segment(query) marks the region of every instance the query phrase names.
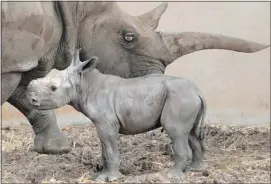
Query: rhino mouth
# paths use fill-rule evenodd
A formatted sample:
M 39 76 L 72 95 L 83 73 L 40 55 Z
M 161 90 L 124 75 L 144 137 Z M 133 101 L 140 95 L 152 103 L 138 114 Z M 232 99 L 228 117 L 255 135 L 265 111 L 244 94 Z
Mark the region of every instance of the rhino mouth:
M 125 78 L 133 78 L 140 77 L 151 74 L 164 74 L 166 68 L 165 61 L 158 59 L 149 59 L 142 62 L 141 62 L 140 66 L 137 66 L 133 65 L 133 66 L 130 70 L 130 71 L 126 76 L 125 74 Z

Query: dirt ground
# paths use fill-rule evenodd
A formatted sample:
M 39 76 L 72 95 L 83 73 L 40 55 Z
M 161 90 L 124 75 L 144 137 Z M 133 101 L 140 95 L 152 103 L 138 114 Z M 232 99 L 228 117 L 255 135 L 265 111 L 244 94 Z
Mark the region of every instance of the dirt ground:
M 207 151 L 205 156 L 205 160 L 209 166 L 204 172 L 186 172 L 182 181 L 172 181 L 163 172 L 173 164 L 173 156 L 167 154 L 166 144 L 170 141 L 165 133 L 161 133 L 161 128 L 147 133 L 132 136 L 124 136 L 120 135 L 119 147 L 121 155 L 121 164 L 120 171 L 126 176 L 115 182 L 136 183 L 159 182 L 159 183 L 178 182 L 217 183 L 270 183 L 270 125 L 244 126 L 222 126 L 206 125 L 206 129 Z M 2 183 L 20 183 L 25 182 L 39 183 L 43 182 L 58 183 L 66 182 L 73 183 L 92 183 L 91 177 L 101 169 L 100 153 L 101 153 L 99 141 L 97 137 L 94 125 L 81 125 L 63 128 L 63 132 L 68 138 L 73 148 L 71 153 L 60 155 L 53 155 L 39 154 L 31 151 L 33 144 L 33 131 L 27 124 L 9 126 L 2 129 Z

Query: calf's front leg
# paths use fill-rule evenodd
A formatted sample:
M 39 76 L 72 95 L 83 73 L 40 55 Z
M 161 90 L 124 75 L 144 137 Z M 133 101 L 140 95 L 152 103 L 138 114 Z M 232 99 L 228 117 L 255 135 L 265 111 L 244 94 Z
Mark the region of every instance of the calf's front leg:
M 107 123 L 99 123 L 96 127 L 98 136 L 101 142 L 102 149 L 102 153 L 103 169 L 95 178 L 96 181 L 112 181 L 117 179 L 121 177 L 122 175 L 119 171 L 120 161 L 119 157 L 118 144 L 118 139 L 119 125 Z

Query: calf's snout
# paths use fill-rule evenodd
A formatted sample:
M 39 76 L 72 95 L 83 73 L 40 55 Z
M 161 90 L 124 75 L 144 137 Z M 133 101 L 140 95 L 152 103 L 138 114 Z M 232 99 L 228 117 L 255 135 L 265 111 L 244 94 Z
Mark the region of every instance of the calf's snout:
M 35 89 L 37 88 L 36 83 L 37 85 L 37 80 L 32 80 L 28 85 L 26 95 L 28 102 L 32 105 L 36 107 L 40 106 L 41 104 L 41 102 L 37 96 L 36 96 L 34 91 L 36 91 Z
M 37 98 L 39 97 L 31 96 L 27 98 L 29 99 L 28 100 L 33 106 L 38 107 L 42 104 L 41 103 L 39 99 Z

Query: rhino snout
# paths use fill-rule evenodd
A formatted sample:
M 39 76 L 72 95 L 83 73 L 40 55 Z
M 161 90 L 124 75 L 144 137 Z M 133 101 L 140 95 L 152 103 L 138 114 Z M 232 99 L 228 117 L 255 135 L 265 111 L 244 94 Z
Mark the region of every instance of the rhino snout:
M 33 106 L 38 107 L 41 105 L 41 102 L 38 97 L 32 96 L 28 97 L 29 102 L 33 105 Z

